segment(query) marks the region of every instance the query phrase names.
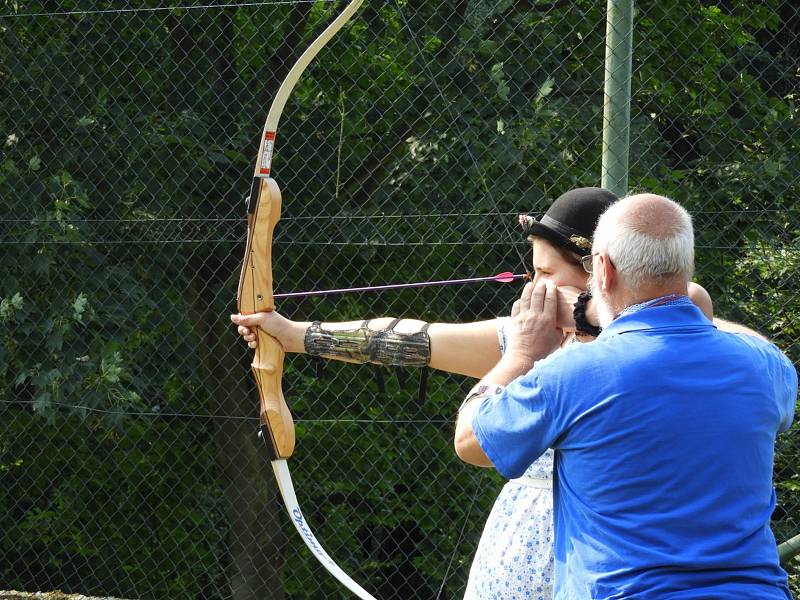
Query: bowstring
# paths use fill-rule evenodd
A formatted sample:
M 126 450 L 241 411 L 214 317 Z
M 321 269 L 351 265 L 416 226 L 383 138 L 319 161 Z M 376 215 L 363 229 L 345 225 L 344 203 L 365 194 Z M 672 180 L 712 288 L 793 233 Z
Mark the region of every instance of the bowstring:
M 468 508 L 460 531 L 449 560 L 439 589 L 435 598 L 435 600 L 439 600 L 446 584 L 450 569 L 457 553 L 459 545 L 463 539 L 467 524 L 469 523 L 469 518 L 477 499 L 477 494 L 473 494 L 472 499 Z
M 255 287 L 256 275 L 255 273 L 256 265 L 253 259 L 252 244 L 257 222 L 257 214 L 261 207 L 261 182 L 259 182 L 259 197 L 253 213 L 252 226 L 249 235 L 251 242 L 248 248 L 248 255 L 247 259 L 250 270 L 251 268 L 250 276 L 253 282 L 251 286 L 252 298 L 252 306 L 254 310 L 258 309 L 256 302 L 257 299 Z M 267 420 L 266 414 L 261 415 L 262 401 L 262 383 L 259 368 L 251 368 L 255 378 L 258 396 L 259 424 L 259 432 L 263 431 L 260 426 L 266 425 L 271 435 L 271 428 Z M 261 340 L 260 327 L 255 326 L 256 342 L 256 347 L 253 354 L 254 363 L 260 350 L 261 344 L 267 340 Z M 262 440 L 262 442 L 272 444 L 274 440 Z M 277 457 L 277 448 L 275 448 L 276 454 Z M 258 160 L 262 158 L 259 155 Z
M 491 198 L 491 194 L 486 180 L 486 176 L 475 155 L 463 135 L 458 137 L 463 141 L 463 146 L 481 182 L 481 187 L 485 198 Z M 426 62 L 422 59 L 421 63 L 436 91 L 454 123 L 459 121 L 452 111 L 451 105 Z M 515 240 L 515 236 L 507 221 L 501 218 L 502 226 L 512 246 L 515 250 L 529 279 L 531 274 Z M 399 17 L 409 32 L 409 36 L 421 57 L 424 57 L 424 52 L 402 10 L 399 0 L 395 0 Z M 497 204 L 492 198 L 492 204 L 495 208 L 495 212 L 499 215 L 504 214 L 497 209 Z
M 283 351 L 283 347 L 279 340 L 278 340 L 264 331 L 264 336 L 261 336 L 260 328 L 256 327 L 255 329 L 256 341 L 256 355 L 260 350 L 262 340 L 266 342 L 266 338 L 273 338 L 269 343 L 274 343 L 280 346 Z M 272 1 L 256 2 L 252 3 L 255 5 L 268 4 L 296 4 L 304 2 L 315 4 L 318 0 L 272 0 Z M 276 309 L 274 295 L 274 274 L 272 268 L 272 264 L 268 265 L 270 271 L 270 278 L 271 284 L 269 292 L 271 297 L 270 300 L 274 310 Z M 253 369 L 258 386 L 259 396 L 259 414 L 261 411 L 262 380 L 259 369 Z M 334 10 L 326 24 L 321 26 L 318 31 L 323 32 L 327 29 L 328 26 L 336 20 L 341 13 Z M 262 179 L 259 185 L 259 197 L 254 216 L 252 229 L 255 230 L 255 224 L 256 222 L 255 215 L 261 206 L 261 188 L 264 180 Z M 265 412 L 264 416 L 260 416 L 259 422 L 266 426 L 272 437 L 272 429 Z M 322 33 L 317 33 L 317 35 L 311 38 L 311 40 L 305 49 L 307 49 L 314 44 L 321 34 Z M 253 286 L 253 307 L 255 308 L 256 295 L 255 286 Z M 346 10 L 350 3 L 350 0 L 341 7 L 342 11 Z M 257 160 L 259 164 L 262 159 L 262 153 L 259 153 Z M 319 0 L 320 1 L 329 3 L 336 0 Z M 302 58 L 304 50 L 297 55 Z M 268 179 L 273 178 L 271 174 L 266 178 Z M 344 114 L 342 114 L 342 128 L 343 124 Z M 276 455 L 278 454 L 277 449 L 279 448 L 275 447 Z M 274 246 L 271 235 L 271 241 L 273 248 Z M 271 112 L 272 106 L 268 112 Z M 253 235 L 251 231 L 249 235 Z M 244 2 L 242 6 L 246 5 Z M 278 89 L 280 92 L 280 85 Z M 342 100 L 342 107 L 343 105 L 343 98 Z
M 395 0 L 398 14 L 421 58 L 422 67 L 426 72 L 436 91 L 454 123 L 459 121 L 453 113 L 449 102 L 443 91 L 439 86 L 432 72 L 425 61 L 423 50 L 402 10 L 399 0 Z M 446 584 L 453 561 L 463 538 L 470 515 L 478 494 L 474 494 L 467 511 L 460 531 L 435 600 L 439 600 Z M 478 176 L 485 197 L 490 197 L 490 193 L 484 172 L 481 168 L 477 158 L 471 150 L 464 136 L 459 136 Z M 530 273 L 515 241 L 508 223 L 504 220 L 504 229 L 521 260 L 526 273 L 530 277 Z M 492 200 L 496 214 L 502 214 L 497 208 L 497 204 Z
M 438 600 L 443 592 L 454 560 L 464 536 L 469 519 L 478 496 L 474 493 L 466 513 L 442 580 L 441 585 L 437 593 L 436 599 Z M 472 163 L 481 185 L 485 197 L 490 197 L 490 193 L 484 172 L 466 140 L 462 138 L 465 151 Z M 446 97 L 426 63 L 423 59 L 422 65 L 440 98 L 444 104 L 454 123 L 458 122 Z M 409 31 L 410 37 L 420 56 L 425 56 L 411 27 L 402 10 L 399 0 L 395 0 L 398 14 L 405 27 Z M 512 245 L 519 257 L 526 273 L 531 276 L 517 243 L 513 241 L 513 233 L 504 219 L 503 229 L 512 241 Z M 260 391 L 261 377 L 257 369 L 253 369 Z M 261 345 L 261 336 L 256 327 L 256 339 L 257 345 Z M 253 286 L 253 307 L 256 301 L 255 288 Z M 496 201 L 491 203 L 496 207 Z

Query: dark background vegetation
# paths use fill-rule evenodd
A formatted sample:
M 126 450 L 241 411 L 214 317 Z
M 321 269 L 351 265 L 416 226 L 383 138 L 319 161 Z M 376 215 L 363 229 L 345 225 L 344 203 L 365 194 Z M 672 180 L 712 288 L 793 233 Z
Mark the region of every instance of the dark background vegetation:
M 279 500 L 265 452 L 256 439 L 257 411 L 245 348 L 230 325 L 245 235 L 244 204 L 266 110 L 284 75 L 339 2 L 272 3 L 163 9 L 157 2 L 16 2 L 0 1 L 0 498 L 0 587 L 159 599 L 335 598 L 347 596 L 302 547 Z M 274 271 L 278 291 L 474 276 L 519 269 L 525 242 L 515 229 L 516 212 L 542 213 L 554 198 L 572 186 L 600 184 L 605 3 L 595 0 L 394 2 L 369 1 L 309 68 L 286 106 L 273 169 L 284 195 L 284 218 L 276 230 Z M 630 188 L 669 194 L 694 213 L 698 245 L 697 280 L 711 292 L 717 313 L 764 331 L 796 362 L 800 359 L 799 136 L 800 8 L 792 0 L 642 1 L 635 18 Z M 425 401 L 417 400 L 418 370 L 383 371 L 383 387 L 373 367 L 327 364 L 321 374 L 305 356 L 287 359 L 283 389 L 297 421 L 298 447 L 291 464 L 302 508 L 323 544 L 354 578 L 381 598 L 459 598 L 485 517 L 503 482 L 494 473 L 465 468 L 451 451 L 453 414 L 471 381 L 434 372 Z M 341 320 L 383 315 L 411 316 L 431 321 L 467 321 L 506 314 L 519 289 L 513 285 L 483 284 L 288 301 L 278 308 L 292 319 Z M 772 526 L 780 542 L 800 531 L 800 441 L 792 431 L 778 439 L 775 478 L 779 501 Z

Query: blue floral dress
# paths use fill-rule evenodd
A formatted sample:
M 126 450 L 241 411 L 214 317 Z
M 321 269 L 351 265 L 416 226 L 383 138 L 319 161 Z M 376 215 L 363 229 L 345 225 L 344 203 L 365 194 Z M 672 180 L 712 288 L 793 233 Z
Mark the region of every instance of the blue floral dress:
M 553 506 L 552 485 L 553 451 L 548 450 L 528 468 L 522 477 L 507 482 L 500 493 L 486 522 L 470 571 L 465 600 L 501 599 L 506 600 L 550 600 L 553 592 Z
M 507 482 L 502 489 L 486 522 L 470 571 L 464 600 L 552 600 L 554 560 L 553 555 L 553 506 L 552 479 L 554 455 L 553 450 L 548 450 L 525 471 L 522 477 Z M 505 335 L 502 320 L 497 328 L 501 352 L 505 352 Z

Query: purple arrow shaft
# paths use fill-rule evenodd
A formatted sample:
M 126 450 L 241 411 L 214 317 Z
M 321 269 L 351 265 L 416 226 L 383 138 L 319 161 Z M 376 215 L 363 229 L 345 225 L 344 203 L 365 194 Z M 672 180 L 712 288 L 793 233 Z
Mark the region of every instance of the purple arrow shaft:
M 526 278 L 527 274 L 502 274 L 505 276 L 501 279 L 498 275 L 482 277 L 448 280 L 430 281 L 411 283 L 392 284 L 373 286 L 356 287 L 314 291 L 274 294 L 274 299 L 290 298 L 310 296 L 318 296 L 334 294 L 396 289 L 413 288 L 441 285 L 451 285 L 485 281 L 491 281 L 508 282 L 512 280 Z

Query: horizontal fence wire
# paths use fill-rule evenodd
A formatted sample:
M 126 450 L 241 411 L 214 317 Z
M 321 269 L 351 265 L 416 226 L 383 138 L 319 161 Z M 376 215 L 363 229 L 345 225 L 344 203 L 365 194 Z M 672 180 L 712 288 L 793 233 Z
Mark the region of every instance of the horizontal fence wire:
M 345 3 L 328 0 L 177 3 L 63 0 L 4 3 L 0 10 L 0 243 L 4 259 L 0 291 L 0 588 L 128 598 L 162 599 L 341 598 L 345 593 L 306 550 L 286 516 L 259 436 L 258 398 L 250 372 L 251 354 L 231 323 L 247 232 L 245 208 L 264 120 L 281 82 L 300 55 Z M 283 195 L 283 215 L 275 230 L 273 265 L 276 293 L 522 273 L 531 269 L 531 248 L 518 226 L 519 213 L 540 216 L 564 190 L 601 183 L 606 3 L 591 1 L 368 2 L 307 68 L 288 101 L 277 132 L 273 170 Z M 629 190 L 663 193 L 684 205 L 695 220 L 697 281 L 709 291 L 716 313 L 764 332 L 797 364 L 800 359 L 800 183 L 797 64 L 800 59 L 800 7 L 790 0 L 691 2 L 637 3 L 634 24 Z M 296 424 L 297 446 L 291 467 L 303 512 L 326 550 L 361 584 L 382 599 L 462 598 L 483 525 L 504 482 L 495 472 L 466 468 L 452 453 L 454 415 L 475 379 L 432 370 L 420 395 L 423 371 L 321 361 L 286 353 L 282 387 Z M 384 315 L 459 324 L 508 315 L 522 287 L 516 282 L 458 285 L 285 300 L 277 311 L 294 321 L 356 321 Z M 800 439 L 795 425 L 777 440 L 773 479 L 778 499 L 771 526 L 779 543 L 800 533 Z M 800 594 L 798 561 L 787 563 L 792 589 Z

